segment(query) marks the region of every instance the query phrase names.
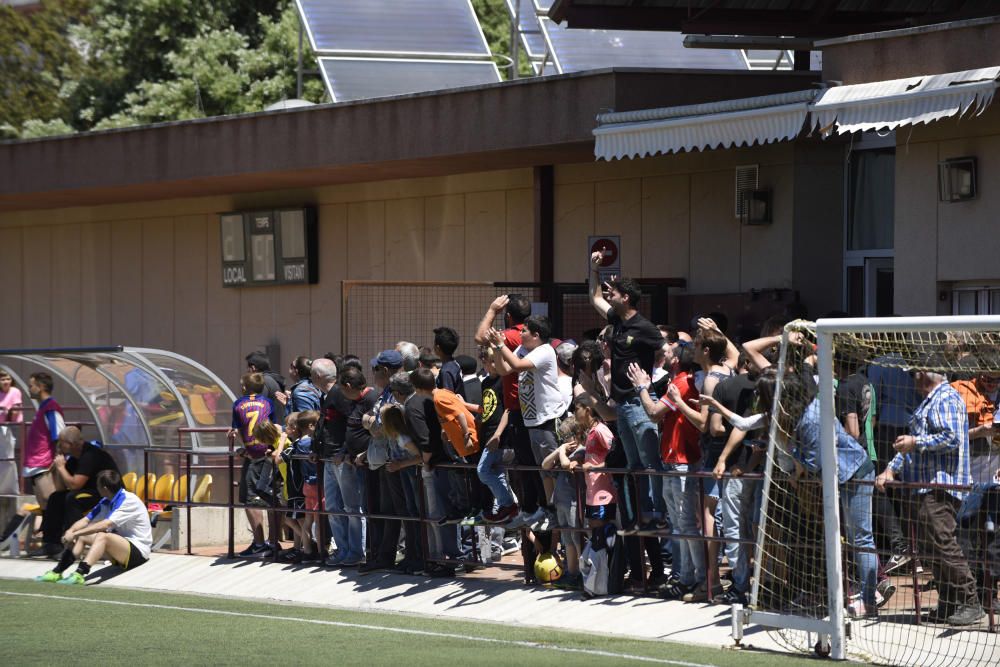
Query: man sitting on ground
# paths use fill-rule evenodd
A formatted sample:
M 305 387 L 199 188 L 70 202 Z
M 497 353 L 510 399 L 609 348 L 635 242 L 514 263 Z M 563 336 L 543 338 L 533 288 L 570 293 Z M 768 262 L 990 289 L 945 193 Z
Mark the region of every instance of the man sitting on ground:
M 143 502 L 135 495 L 125 490 L 120 474 L 114 470 L 103 470 L 97 475 L 96 485 L 102 499 L 87 515 L 76 522 L 64 533 L 62 540 L 65 547 L 58 564 L 53 570 L 37 577 L 37 581 L 79 585 L 83 585 L 90 570 L 98 561 L 107 558 L 124 570 L 134 569 L 147 561 L 150 555 L 152 546 L 152 532 L 147 510 Z M 89 545 L 89 550 L 77 567 L 76 571 L 64 578 L 62 573 L 80 556 Z

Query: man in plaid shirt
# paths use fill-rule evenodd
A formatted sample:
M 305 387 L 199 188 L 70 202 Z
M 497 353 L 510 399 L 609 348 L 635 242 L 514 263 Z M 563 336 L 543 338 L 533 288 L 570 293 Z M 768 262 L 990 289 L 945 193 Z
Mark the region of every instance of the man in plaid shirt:
M 892 445 L 896 453 L 884 472 L 876 479 L 876 488 L 884 490 L 885 482 L 898 478 L 903 482 L 920 484 L 972 486 L 969 464 L 968 420 L 964 401 L 958 392 L 948 384 L 946 375 L 930 370 L 918 370 L 913 373 L 916 387 L 925 397 L 916 409 L 910 422 L 910 434 L 899 436 Z M 930 618 L 956 626 L 974 625 L 985 615 L 977 594 L 975 580 L 956 538 L 956 513 L 966 490 L 947 488 L 928 487 L 907 489 L 904 513 L 908 522 L 915 525 L 920 556 L 928 558 L 938 587 L 938 609 Z M 934 355 L 923 367 L 939 368 L 948 362 Z

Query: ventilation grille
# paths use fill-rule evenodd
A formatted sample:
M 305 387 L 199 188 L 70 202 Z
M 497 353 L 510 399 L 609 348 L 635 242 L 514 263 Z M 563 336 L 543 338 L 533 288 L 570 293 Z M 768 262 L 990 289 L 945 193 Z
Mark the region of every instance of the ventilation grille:
M 747 213 L 747 201 L 751 193 L 758 188 L 758 169 L 759 165 L 748 165 L 744 166 L 737 166 L 735 172 L 735 217 L 739 218 Z

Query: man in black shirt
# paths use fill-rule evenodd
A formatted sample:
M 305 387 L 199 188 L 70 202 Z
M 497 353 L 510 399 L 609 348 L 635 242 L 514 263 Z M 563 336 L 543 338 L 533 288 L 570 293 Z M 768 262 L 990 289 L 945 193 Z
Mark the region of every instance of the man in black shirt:
M 591 255 L 590 296 L 592 305 L 613 327 L 608 343 L 611 353 L 611 397 L 616 403 L 618 431 L 630 469 L 663 470 L 659 448 L 659 438 L 656 427 L 645 412 L 638 393 L 628 376 L 629 364 L 635 363 L 652 376 L 655 353 L 663 345 L 663 338 L 658 328 L 638 312 L 637 307 L 642 294 L 635 282 L 629 279 L 614 279 L 605 284 L 606 292 L 602 292 L 599 274 L 603 254 L 599 251 Z M 666 508 L 663 494 L 663 478 L 659 476 L 640 476 L 639 481 L 639 494 L 641 517 L 645 528 L 658 527 L 664 516 Z M 628 523 L 635 524 L 640 517 L 630 517 Z
M 435 382 L 433 373 L 426 369 L 417 369 L 410 375 L 416 392 L 408 398 L 404 405 L 405 419 L 414 443 L 421 453 L 424 462 L 421 471 L 427 506 L 427 518 L 433 522 L 427 528 L 428 542 L 428 560 L 459 559 L 460 553 L 457 527 L 453 525 L 435 525 L 435 522 L 446 516 L 460 514 L 451 497 L 451 481 L 447 469 L 438 467 L 438 464 L 450 461 L 443 444 L 441 427 L 433 401 Z M 429 576 L 454 576 L 454 569 L 435 562 L 426 569 Z
M 733 472 L 734 476 L 721 480 L 721 509 L 726 557 L 732 568 L 733 585 L 723 597 L 722 604 L 747 604 L 750 579 L 749 549 L 738 540 L 752 540 L 752 524 L 753 502 L 756 482 L 739 476 L 736 471 L 749 472 L 746 467 L 751 450 L 743 444 L 744 434 L 735 430 L 727 420 L 722 420 L 722 435 L 712 438 L 710 446 L 721 443 L 721 451 L 707 453 L 709 459 L 718 458 L 713 472 L 718 479 L 723 471 Z M 740 363 L 742 373 L 719 381 L 712 396 L 724 407 L 740 416 L 749 416 L 755 397 L 755 382 L 747 372 L 747 363 Z
M 43 532 L 46 545 L 60 545 L 63 533 L 95 506 L 101 497 L 96 485 L 97 474 L 103 470 L 118 470 L 117 464 L 103 448 L 85 441 L 80 430 L 73 425 L 61 430 L 56 446 L 59 453 L 53 460 L 54 479 L 57 490 L 51 495 L 43 516 Z M 47 551 L 54 550 L 47 546 Z
M 330 424 L 335 440 L 342 421 L 344 437 L 340 443 L 333 442 L 333 459 L 331 465 L 335 480 L 334 496 L 328 503 L 332 510 L 357 515 L 364 515 L 366 503 L 365 469 L 355 464 L 356 456 L 367 449 L 371 436 L 362 423 L 363 415 L 372 409 L 377 398 L 376 392 L 366 384 L 365 376 L 358 368 L 350 367 L 341 372 L 335 392 L 333 387 L 326 398 L 333 394 L 334 418 Z M 366 533 L 367 525 L 363 516 L 347 516 L 346 521 L 346 530 L 341 536 L 343 542 L 337 542 L 337 532 L 333 536 L 337 547 L 337 555 L 330 564 L 343 567 L 353 567 L 361 564 L 365 561 Z M 341 398 L 335 397 L 338 391 Z
M 321 409 L 321 417 L 314 435 L 312 445 L 313 453 L 322 463 L 318 469 L 322 477 L 324 509 L 328 511 L 343 511 L 343 502 L 335 473 L 336 461 L 342 460 L 344 444 L 346 436 L 346 418 L 350 407 L 336 383 L 337 367 L 332 360 L 324 358 L 314 360 L 311 370 L 312 383 L 322 392 Z M 333 540 L 339 551 L 327 558 L 326 565 L 338 566 L 346 553 L 339 553 L 340 545 L 347 544 L 347 517 L 328 515 L 328 522 Z

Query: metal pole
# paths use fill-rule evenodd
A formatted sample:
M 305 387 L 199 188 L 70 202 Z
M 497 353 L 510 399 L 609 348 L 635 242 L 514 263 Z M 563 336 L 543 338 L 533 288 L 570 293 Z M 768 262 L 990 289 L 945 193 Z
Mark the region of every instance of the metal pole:
M 303 93 L 303 26 L 301 18 L 299 16 L 298 25 L 298 41 L 297 64 L 297 80 L 296 97 L 301 100 Z
M 514 0 L 514 10 L 510 26 L 510 38 L 511 60 L 512 62 L 510 79 L 515 80 L 519 78 L 519 36 L 520 32 L 521 0 Z
M 823 489 L 825 545 L 831 633 L 831 657 L 836 660 L 846 659 L 845 637 L 843 573 L 840 542 L 839 488 L 838 483 L 835 430 L 835 411 L 833 391 L 833 338 L 830 332 L 819 331 L 818 336 L 818 361 L 820 385 L 819 390 L 821 438 L 821 460 Z

